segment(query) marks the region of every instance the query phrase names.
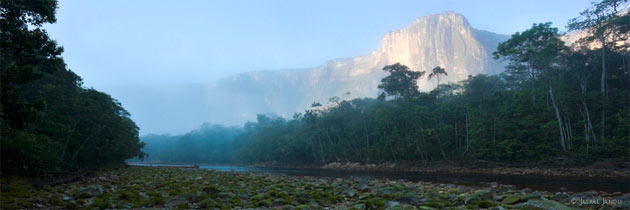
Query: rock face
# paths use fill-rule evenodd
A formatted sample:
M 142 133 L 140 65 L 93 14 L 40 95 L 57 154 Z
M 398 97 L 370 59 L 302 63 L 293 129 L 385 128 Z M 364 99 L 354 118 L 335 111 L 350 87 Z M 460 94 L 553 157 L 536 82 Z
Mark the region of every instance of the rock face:
M 197 84 L 173 86 L 121 87 L 109 91 L 116 92 L 141 128 L 143 133 L 183 133 L 205 122 L 233 125 L 241 125 L 245 122 L 255 120 L 257 114 L 276 113 L 288 119 L 296 112 L 302 112 L 316 101 L 326 105 L 330 97 L 337 96 L 343 99 L 370 97 L 377 97 L 380 80 L 388 74 L 381 69 L 385 66 L 399 62 L 416 71 L 429 71 L 438 65 L 446 69 L 448 76 L 440 78 L 442 84 L 449 82 L 456 82 L 478 73 L 493 74 L 503 71 L 503 65 L 492 59 L 492 53 L 500 42 L 508 39 L 508 36 L 495 34 L 490 32 L 474 29 L 462 15 L 452 12 L 418 18 L 405 28 L 385 34 L 381 41 L 381 46 L 366 55 L 329 61 L 313 68 L 250 72 L 231 76 L 210 84 Z M 421 91 L 428 91 L 436 87 L 436 79 L 428 81 L 426 76 L 419 80 L 418 85 Z M 163 110 L 177 110 L 177 112 L 167 112 Z
M 387 65 L 399 62 L 410 67 L 414 71 L 429 71 L 438 65 L 446 69 L 448 76 L 441 78 L 441 83 L 454 82 L 466 79 L 468 75 L 501 73 L 503 65 L 491 58 L 499 42 L 507 40 L 508 36 L 495 34 L 490 32 L 474 29 L 462 15 L 452 12 L 442 14 L 430 15 L 417 19 L 407 27 L 396 31 L 390 32 L 383 36 L 380 48 L 366 55 L 350 58 L 329 61 L 322 65 L 310 69 L 284 70 L 245 73 L 221 80 L 209 86 L 209 93 L 224 96 L 230 99 L 218 103 L 225 105 L 232 105 L 232 109 L 247 119 L 255 119 L 255 114 L 274 112 L 289 118 L 292 112 L 300 112 L 307 108 L 315 101 L 324 103 L 334 96 L 343 98 L 345 92 L 351 92 L 346 98 L 376 97 L 380 80 L 388 74 L 380 69 Z M 429 91 L 436 86 L 436 79 L 427 81 L 426 75 L 418 81 L 420 91 Z

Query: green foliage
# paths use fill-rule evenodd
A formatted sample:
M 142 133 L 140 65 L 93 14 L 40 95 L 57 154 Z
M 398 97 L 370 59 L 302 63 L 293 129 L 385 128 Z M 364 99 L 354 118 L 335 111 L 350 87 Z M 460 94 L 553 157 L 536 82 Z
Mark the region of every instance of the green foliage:
M 425 72 L 421 71 L 422 72 L 411 71 L 407 66 L 397 63 L 396 64 L 385 66 L 382 71 L 388 71 L 390 75 L 382 79 L 381 84 L 377 87 L 383 91 L 379 96 L 381 98 L 389 97 L 398 98 L 408 98 L 413 97 L 418 95 L 417 79 L 423 76 Z
M 217 125 L 203 124 L 201 128 L 183 135 L 170 136 L 168 135 L 149 135 L 141 137 L 142 142 L 146 144 L 143 151 L 149 155 L 143 161 L 156 162 L 185 163 L 227 163 L 234 162 L 234 156 L 233 151 L 237 148 L 235 140 L 236 136 L 242 133 L 243 128 L 233 127 L 228 127 Z
M 0 136 L 2 167 L 2 174 L 18 174 L 39 175 L 56 174 L 123 164 L 126 159 L 137 156 L 142 157 L 141 149 L 143 145 L 138 141 L 138 128 L 118 102 L 107 94 L 82 87 L 81 78 L 68 69 L 60 56 L 63 50 L 55 41 L 49 38 L 45 30 L 41 29 L 42 24 L 55 22 L 56 0 L 29 1 L 11 0 L 0 2 L 0 94 Z
M 476 75 L 458 83 L 443 84 L 431 92 L 419 94 L 415 81 L 422 76 L 423 72 L 413 72 L 403 65 L 396 64 L 383 68 L 390 73 L 379 87 L 383 91 L 379 98 L 387 97 L 393 100 L 357 99 L 347 101 L 334 97 L 325 105 L 316 102 L 302 114 L 295 114 L 291 120 L 272 115 L 259 115 L 256 122 L 248 122 L 238 134 L 221 139 L 212 137 L 203 139 L 207 153 L 204 157 L 217 161 L 226 160 L 214 156 L 229 151 L 229 162 L 249 162 L 320 164 L 334 161 L 375 162 L 396 162 L 405 161 L 424 162 L 436 160 L 483 160 L 505 163 L 553 163 L 557 157 L 567 157 L 585 161 L 613 158 L 623 161 L 628 161 L 630 138 L 628 134 L 630 123 L 630 84 L 628 78 L 630 73 L 628 52 L 610 48 L 607 53 L 606 64 L 610 70 L 607 83 L 608 97 L 605 111 L 601 102 L 603 98 L 598 90 L 601 78 L 592 75 L 601 64 L 599 50 L 582 47 L 566 47 L 559 37 L 558 30 L 547 23 L 533 25 L 530 29 L 514 34 L 512 38 L 500 44 L 495 54 L 496 58 L 505 58 L 509 64 L 505 73 L 497 75 Z M 606 126 L 592 118 L 603 111 L 607 112 L 609 117 L 605 119 Z M 444 69 L 436 66 L 431 74 L 431 78 L 447 74 Z M 594 132 L 603 132 L 607 138 L 597 138 Z M 377 206 L 378 201 L 373 200 L 364 205 Z M 494 203 L 481 203 L 479 207 L 491 207 Z M 178 156 L 178 153 L 171 152 L 164 156 Z M 185 142 L 184 137 L 177 137 L 179 143 Z

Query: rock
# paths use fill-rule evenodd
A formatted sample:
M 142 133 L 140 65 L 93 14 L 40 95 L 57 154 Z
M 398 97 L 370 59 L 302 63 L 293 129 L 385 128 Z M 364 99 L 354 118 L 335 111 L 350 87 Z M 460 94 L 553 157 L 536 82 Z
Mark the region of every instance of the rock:
M 448 200 L 451 202 L 456 202 L 458 200 L 458 196 L 455 194 L 449 194 Z
M 474 203 L 481 200 L 479 196 L 476 194 L 471 194 L 467 196 L 466 196 L 464 200 L 464 204 L 467 204 L 465 205 L 472 203 Z
M 502 195 L 496 194 L 494 195 L 493 196 L 493 200 L 498 201 L 500 201 L 504 199 L 505 197 L 505 195 Z
M 520 200 L 523 201 L 527 201 L 531 199 L 541 199 L 542 195 L 543 194 L 539 192 L 536 192 L 529 194 L 522 196 L 521 196 Z
M 88 187 L 79 191 L 81 194 L 86 195 L 88 196 L 86 197 L 94 197 L 102 193 L 103 191 L 103 189 L 99 187 Z
M 212 196 L 215 196 L 219 194 L 221 192 L 215 188 L 211 187 L 204 187 L 202 190 Z
M 619 201 L 622 203 L 618 204 L 616 205 L 622 209 L 630 209 L 630 201 L 626 200 L 624 201 Z
M 571 210 L 572 208 L 566 206 L 558 202 L 549 200 L 541 200 L 533 199 L 523 203 L 521 203 L 514 206 L 516 208 L 523 208 L 528 209 L 535 208 L 549 210 Z
M 477 202 L 477 206 L 482 209 L 485 209 L 496 206 L 498 205 L 494 202 L 489 200 L 482 200 Z
M 147 199 L 150 197 L 144 192 L 139 192 L 138 194 L 144 198 Z
M 503 199 L 502 202 L 506 204 L 510 204 L 511 205 L 519 202 L 520 200 L 520 196 L 516 195 L 512 195 L 510 196 L 509 196 Z
M 493 193 L 491 189 L 485 188 L 477 192 L 477 193 L 481 198 L 492 199 L 493 195 L 492 195 Z
M 619 195 L 616 199 L 618 200 L 625 201 L 630 201 L 630 194 L 625 194 L 620 196 Z
M 597 191 L 591 190 L 592 191 L 587 191 L 574 194 L 573 195 L 574 197 L 589 198 L 596 196 L 598 195 Z
M 362 192 L 366 192 L 370 190 L 369 186 L 367 184 L 363 183 L 360 185 L 359 185 L 357 189 Z
M 630 194 L 625 194 L 620 196 L 619 196 L 614 199 L 618 201 L 619 202 L 621 202 L 621 204 L 620 206 L 624 209 L 630 209 Z
M 376 192 L 377 195 L 385 195 L 392 194 L 392 190 L 388 187 L 384 188 L 379 188 Z
M 493 207 L 487 209 L 489 210 L 504 210 L 505 208 L 501 206 L 495 206 Z
M 400 205 L 400 202 L 396 201 L 387 201 L 386 206 L 388 208 L 390 208 L 395 207 Z
M 357 204 L 353 206 L 353 209 L 366 209 L 366 206 L 363 204 Z
M 343 190 L 342 193 L 344 196 L 352 198 L 353 197 L 356 195 L 356 192 L 352 189 L 347 188 Z
M 179 197 L 177 198 L 171 199 L 165 202 L 164 206 L 167 208 L 173 208 L 183 204 L 187 204 L 188 203 L 186 199 L 180 198 Z
M 272 206 L 279 206 L 283 205 L 287 203 L 285 199 L 281 198 L 278 198 L 274 200 L 272 204 Z
M 193 194 L 182 194 L 180 197 L 186 200 L 191 203 L 194 203 L 198 201 L 197 198 L 197 196 Z
M 493 188 L 494 188 L 498 187 L 498 183 L 496 182 L 489 182 L 488 185 Z
M 559 194 L 552 195 L 550 199 L 556 201 L 561 201 L 565 202 L 569 200 L 571 197 L 569 195 L 562 193 L 557 193 Z
M 525 188 L 521 190 L 519 190 L 523 193 L 531 193 L 532 191 L 533 190 L 529 188 Z
M 66 201 L 72 200 L 72 197 L 66 195 L 62 195 L 61 200 Z
M 420 199 L 416 193 L 408 193 L 403 196 L 399 198 L 395 199 L 397 201 L 401 203 L 413 205 L 420 203 Z

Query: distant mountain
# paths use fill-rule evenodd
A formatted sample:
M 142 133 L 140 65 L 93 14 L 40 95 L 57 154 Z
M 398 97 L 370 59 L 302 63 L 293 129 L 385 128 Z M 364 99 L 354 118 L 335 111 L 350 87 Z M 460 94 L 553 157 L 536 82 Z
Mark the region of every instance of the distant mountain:
M 383 77 L 387 75 L 382 69 L 386 65 L 399 62 L 410 67 L 413 71 L 428 71 L 438 65 L 446 69 L 449 75 L 440 82 L 455 82 L 466 79 L 468 75 L 485 74 L 495 74 L 503 71 L 503 65 L 491 58 L 499 42 L 507 40 L 508 36 L 472 28 L 468 22 L 462 15 L 452 12 L 419 17 L 410 25 L 405 28 L 385 34 L 381 42 L 381 47 L 366 55 L 329 61 L 322 65 L 308 69 L 253 72 L 235 75 L 212 84 L 212 88 L 209 94 L 220 94 L 228 96 L 228 100 L 219 102 L 221 107 L 233 105 L 232 114 L 241 113 L 245 119 L 254 119 L 256 113 L 274 112 L 287 116 L 294 112 L 303 111 L 313 102 L 326 102 L 330 97 L 337 96 L 341 97 L 345 92 L 350 92 L 350 98 L 365 97 L 376 97 L 378 91 L 377 87 Z M 421 78 L 418 84 L 421 91 L 428 91 L 436 87 L 436 82 Z
M 334 96 L 342 97 L 347 92 L 352 93 L 345 99 L 364 97 L 376 97 L 378 92 L 377 87 L 381 79 L 387 75 L 382 69 L 386 65 L 399 62 L 410 67 L 413 71 L 428 71 L 438 65 L 446 69 L 448 76 L 440 79 L 442 83 L 459 81 L 480 73 L 495 74 L 503 71 L 503 65 L 492 59 L 492 53 L 500 42 L 508 39 L 508 36 L 472 28 L 468 22 L 462 15 L 451 12 L 420 17 L 405 28 L 385 34 L 382 39 L 380 48 L 366 55 L 356 57 L 332 60 L 313 68 L 288 70 L 260 71 L 238 74 L 207 85 L 188 86 L 189 92 L 182 92 L 181 96 L 193 94 L 199 96 L 197 103 L 187 99 L 178 100 L 179 94 L 172 91 L 162 92 L 160 97 L 194 104 L 182 104 L 185 108 L 176 116 L 169 117 L 159 113 L 152 115 L 139 105 L 130 104 L 130 111 L 139 118 L 156 119 L 145 123 L 138 119 L 139 125 L 152 124 L 159 119 L 187 119 L 187 122 L 173 122 L 173 124 L 186 124 L 208 122 L 215 123 L 240 124 L 248 120 L 255 120 L 256 114 L 265 113 L 275 113 L 288 118 L 295 112 L 303 112 L 315 101 L 324 103 Z M 421 91 L 428 91 L 436 87 L 435 80 L 427 81 L 425 77 L 420 79 L 418 86 Z M 157 91 L 147 87 L 146 90 L 135 89 L 135 91 Z M 133 108 L 137 109 L 141 116 L 136 115 Z M 194 117 L 180 118 L 181 115 Z M 128 100 L 138 100 L 132 97 Z M 154 106 L 161 106 L 157 102 Z M 180 92 L 185 90 L 179 87 Z

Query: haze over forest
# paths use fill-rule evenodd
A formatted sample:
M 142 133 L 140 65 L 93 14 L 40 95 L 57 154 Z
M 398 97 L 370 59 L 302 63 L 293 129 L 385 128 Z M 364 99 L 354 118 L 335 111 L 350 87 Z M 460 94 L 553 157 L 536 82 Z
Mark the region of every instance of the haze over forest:
M 61 1 L 57 24 L 46 26 L 54 37 L 67 49 L 64 55 L 69 67 L 84 77 L 86 86 L 105 91 L 120 101 L 140 128 L 140 134 L 181 134 L 197 128 L 203 123 L 237 125 L 256 120 L 256 114 L 272 112 L 290 118 L 294 112 L 303 112 L 314 101 L 324 103 L 331 97 L 351 92 L 346 98 L 376 97 L 376 86 L 385 73 L 379 70 L 385 65 L 400 61 L 415 71 L 426 71 L 438 63 L 458 68 L 457 79 L 464 79 L 470 73 L 501 71 L 489 54 L 495 49 L 495 45 L 513 33 L 528 28 L 532 23 L 551 21 L 563 31 L 567 21 L 589 5 L 589 1 L 580 1 L 555 1 L 551 3 L 529 4 L 522 2 L 485 1 L 481 3 L 443 2 L 429 4 L 412 1 L 404 1 L 385 4 L 374 2 L 339 2 L 327 1 L 304 4 L 281 2 L 270 2 L 251 4 L 237 1 L 212 3 L 192 1 L 185 4 L 158 1 L 148 5 L 133 3 L 123 8 L 114 6 L 115 2 L 98 2 L 94 4 L 76 1 Z M 191 11 L 187 15 L 165 18 L 157 14 L 166 12 L 170 9 Z M 418 20 L 446 14 L 456 15 L 437 22 L 419 23 Z M 415 42 L 407 43 L 401 39 L 386 41 L 387 36 L 394 39 L 396 34 L 413 36 Z M 427 91 L 434 85 L 435 81 L 420 83 L 422 91 Z M 492 6 L 506 8 L 489 15 L 484 11 Z M 226 13 L 220 8 L 237 8 L 233 13 Z M 326 13 L 312 13 L 310 8 L 318 9 Z M 131 9 L 137 6 L 149 7 L 138 11 Z M 103 15 L 110 15 L 111 19 L 95 19 Z M 557 6 L 565 8 L 562 12 L 551 9 Z M 89 21 L 104 22 L 99 25 L 90 25 Z M 454 77 L 448 76 L 447 81 L 454 82 Z M 468 34 L 458 34 L 462 29 Z M 86 14 L 94 10 L 97 14 Z M 355 11 L 350 15 L 347 10 Z
M 630 4 L 630 0 L 570 1 L 340 1 L 101 1 L 0 0 L 0 209 L 512 209 L 630 209 Z

